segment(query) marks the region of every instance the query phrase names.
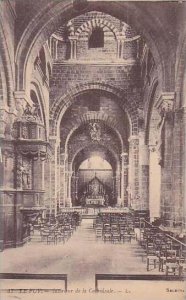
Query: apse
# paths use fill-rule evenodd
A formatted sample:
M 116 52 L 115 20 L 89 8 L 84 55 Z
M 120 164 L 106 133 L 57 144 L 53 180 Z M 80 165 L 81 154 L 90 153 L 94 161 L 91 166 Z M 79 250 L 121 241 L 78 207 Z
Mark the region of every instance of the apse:
M 108 170 L 106 169 L 110 170 L 112 169 L 111 165 L 104 159 L 99 156 L 95 155 L 91 157 L 92 158 L 87 159 L 81 164 L 79 169 L 82 170 L 84 169 L 89 170 L 93 170 L 91 171 L 98 170 Z

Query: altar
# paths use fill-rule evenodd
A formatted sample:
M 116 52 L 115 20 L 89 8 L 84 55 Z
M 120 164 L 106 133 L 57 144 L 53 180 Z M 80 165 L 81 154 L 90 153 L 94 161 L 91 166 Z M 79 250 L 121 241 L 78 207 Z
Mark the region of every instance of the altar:
M 96 198 L 87 198 L 86 201 L 86 205 L 102 206 L 104 206 L 104 202 L 105 202 L 104 198 L 101 197 L 99 198 L 94 199 Z
M 108 198 L 108 196 L 106 193 L 106 191 L 103 183 L 95 176 L 85 187 L 83 195 L 84 195 L 83 200 L 83 206 L 91 206 L 96 207 L 105 206 Z

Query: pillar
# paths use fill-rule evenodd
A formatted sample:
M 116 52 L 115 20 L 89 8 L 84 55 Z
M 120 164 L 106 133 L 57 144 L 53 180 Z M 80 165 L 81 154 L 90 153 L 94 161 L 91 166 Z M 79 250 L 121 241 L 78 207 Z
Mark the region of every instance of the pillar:
M 44 198 L 45 206 L 47 209 L 49 214 L 53 213 L 52 212 L 52 165 L 51 158 L 50 158 L 46 161 L 45 162 L 45 170 L 44 174 L 45 186 L 45 196 Z
M 116 172 L 115 187 L 115 191 L 117 202 L 117 204 L 115 205 L 120 206 L 121 206 L 121 172 L 119 167 L 118 170 Z
M 139 137 L 137 136 L 131 136 L 129 139 L 129 176 L 128 189 L 129 199 L 130 205 L 133 209 L 138 210 L 140 209 L 139 189 Z
M 123 154 L 123 161 L 124 177 L 124 206 L 127 207 L 128 207 L 128 193 L 127 189 L 128 185 L 128 153 L 126 152 L 124 153 Z
M 173 154 L 172 177 L 172 194 L 174 206 L 174 227 L 180 227 L 184 228 L 185 226 L 186 206 L 185 208 L 186 200 L 186 179 L 185 175 L 186 169 L 186 106 L 175 110 L 174 119 L 173 143 Z
M 59 207 L 65 207 L 65 196 L 66 198 L 65 191 L 65 163 L 66 157 L 65 153 L 60 153 L 60 200 Z
M 158 143 L 159 149 L 157 149 L 159 154 L 159 163 L 161 166 L 161 211 L 160 209 L 161 216 L 164 221 L 165 225 L 172 228 L 174 221 L 174 213 L 175 205 L 172 193 L 172 174 L 173 170 L 172 167 L 173 159 L 172 161 L 173 147 L 173 138 L 174 116 L 173 108 L 174 100 L 174 93 L 168 93 L 162 93 L 157 104 L 160 114 L 162 118 L 160 128 L 161 126 Z
M 128 180 L 128 154 L 127 152 L 123 152 L 121 155 L 121 202 L 122 206 L 128 206 L 127 192 Z
M 52 205 L 51 203 L 52 209 L 52 211 L 56 217 L 57 213 L 57 209 L 59 198 L 58 199 L 59 191 L 59 155 L 60 139 L 57 138 L 59 137 L 54 137 L 50 139 L 50 143 L 53 149 L 53 151 L 51 161 L 51 181 L 52 191 L 51 189 L 52 195 Z
M 67 179 L 67 192 L 66 205 L 67 207 L 71 207 L 72 205 L 71 192 L 72 176 L 73 172 L 69 169 L 66 173 Z
M 142 210 L 149 210 L 149 152 L 148 145 L 145 145 L 144 140 L 144 132 L 140 132 L 139 135 L 139 201 L 140 199 L 139 205 L 139 209 Z
M 73 59 L 77 59 L 77 37 L 73 36 L 71 36 L 69 37 L 70 43 L 70 50 L 71 48 L 70 55 L 70 59 L 75 60 Z
M 123 36 L 119 36 L 117 40 L 117 59 L 123 59 L 124 44 L 124 37 Z
M 186 199 L 185 201 L 186 197 L 186 106 L 184 107 L 183 108 L 183 116 L 184 130 L 182 131 L 183 137 L 183 142 L 184 140 L 182 147 L 183 151 L 182 160 L 182 176 L 183 180 L 182 187 L 182 196 L 183 194 L 182 203 L 182 208 L 183 206 L 182 215 L 182 223 L 185 230 L 186 224 Z M 186 95 L 185 96 L 186 98 Z
M 155 218 L 159 218 L 160 216 L 160 198 L 161 180 L 161 165 L 160 167 L 159 162 L 158 155 L 156 149 L 156 145 L 149 145 L 149 202 L 150 220 L 153 221 L 154 221 Z

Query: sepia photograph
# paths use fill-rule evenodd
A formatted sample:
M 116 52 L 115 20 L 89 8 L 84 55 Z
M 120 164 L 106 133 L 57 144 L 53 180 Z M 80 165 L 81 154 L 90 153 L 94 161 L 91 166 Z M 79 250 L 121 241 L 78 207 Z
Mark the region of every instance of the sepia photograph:
M 0 300 L 182 300 L 186 299 L 186 90 L 186 1 L 119 0 L 0 0 L 0 281 Z

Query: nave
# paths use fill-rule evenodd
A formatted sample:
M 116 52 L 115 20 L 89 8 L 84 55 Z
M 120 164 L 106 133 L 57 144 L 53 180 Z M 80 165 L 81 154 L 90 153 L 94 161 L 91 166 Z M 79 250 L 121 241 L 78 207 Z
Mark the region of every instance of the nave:
M 73 234 L 69 241 L 64 244 L 59 242 L 57 245 L 52 244 L 48 245 L 38 240 L 32 241 L 23 247 L 14 249 L 8 249 L 0 254 L 3 260 L 2 272 L 39 273 L 67 273 L 69 278 L 69 285 L 75 287 L 84 286 L 92 286 L 94 283 L 94 275 L 97 273 L 134 273 L 147 273 L 146 268 L 146 263 L 142 261 L 141 254 L 144 252 L 135 240 L 130 243 L 118 243 L 113 244 L 109 242 L 105 243 L 101 240 L 96 239 L 96 235 L 93 228 L 93 219 L 83 219 L 81 224 Z
M 95 274 L 102 274 L 155 275 L 166 273 L 158 268 L 158 264 L 154 269 L 151 264 L 149 269 L 147 269 L 147 261 L 148 255 L 142 246 L 142 240 L 140 237 L 144 229 L 135 228 L 135 237 L 130 240 L 113 242 L 101 238 L 97 234 L 97 228 L 100 226 L 98 220 L 84 218 L 81 222 L 72 235 L 65 243 L 61 242 L 57 243 L 49 243 L 45 240 L 41 239 L 39 230 L 35 230 L 31 238 L 30 242 L 23 247 L 14 249 L 8 249 L 1 253 L 2 272 L 9 273 L 40 274 L 67 274 L 68 278 L 68 289 L 74 290 L 79 289 L 81 290 L 86 289 L 87 291 L 94 288 Z M 11 281 L 7 282 L 3 281 L 2 288 L 21 288 L 26 288 L 21 281 L 17 280 Z M 100 291 L 102 287 L 107 289 L 111 287 L 121 290 L 121 285 L 117 281 L 110 283 L 103 281 L 103 284 L 100 284 Z M 172 281 L 157 283 L 161 285 L 172 286 L 183 288 L 183 281 Z M 46 286 L 49 288 L 56 288 L 56 282 L 51 286 Z M 151 284 L 147 280 L 145 284 Z M 106 214 L 108 221 L 108 214 Z

